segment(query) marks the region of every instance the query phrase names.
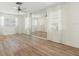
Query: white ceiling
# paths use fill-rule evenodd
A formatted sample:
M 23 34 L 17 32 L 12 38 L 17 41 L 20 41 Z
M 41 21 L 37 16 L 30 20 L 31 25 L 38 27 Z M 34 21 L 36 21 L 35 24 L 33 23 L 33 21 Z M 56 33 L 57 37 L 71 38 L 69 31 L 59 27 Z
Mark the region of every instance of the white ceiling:
M 27 9 L 27 12 L 33 12 L 47 7 L 51 5 L 57 4 L 57 2 L 23 2 L 23 5 L 22 6 Z M 0 12 L 13 14 L 17 14 L 17 10 L 13 7 L 17 7 L 16 2 L 0 2 Z

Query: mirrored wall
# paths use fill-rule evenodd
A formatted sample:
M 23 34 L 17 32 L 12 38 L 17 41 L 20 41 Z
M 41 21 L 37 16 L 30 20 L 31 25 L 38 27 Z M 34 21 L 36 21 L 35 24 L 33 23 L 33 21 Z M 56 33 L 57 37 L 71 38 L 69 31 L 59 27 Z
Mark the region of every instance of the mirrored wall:
M 47 39 L 47 14 L 46 13 L 48 12 L 46 12 L 42 10 L 43 11 L 37 11 L 39 12 L 32 13 L 32 36 L 34 36 L 38 38 L 45 39 Z

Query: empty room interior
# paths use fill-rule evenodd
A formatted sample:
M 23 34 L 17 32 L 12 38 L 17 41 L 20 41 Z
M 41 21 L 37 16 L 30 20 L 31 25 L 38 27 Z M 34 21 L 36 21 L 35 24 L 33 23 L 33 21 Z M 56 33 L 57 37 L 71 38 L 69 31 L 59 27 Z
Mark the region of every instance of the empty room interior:
M 0 56 L 79 56 L 79 26 L 79 2 L 0 2 Z

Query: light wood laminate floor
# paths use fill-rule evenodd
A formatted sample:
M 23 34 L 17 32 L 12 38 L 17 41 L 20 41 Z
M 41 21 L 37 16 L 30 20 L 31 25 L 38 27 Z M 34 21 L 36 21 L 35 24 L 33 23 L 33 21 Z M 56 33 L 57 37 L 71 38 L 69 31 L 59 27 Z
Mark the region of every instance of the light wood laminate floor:
M 42 31 L 35 31 L 37 32 L 33 32 L 32 35 L 39 36 L 37 37 L 47 38 L 47 33 Z
M 48 40 L 39 39 L 39 38 L 32 37 L 28 35 L 22 34 L 15 34 L 15 35 L 1 36 L 0 37 L 0 56 L 76 56 L 74 55 L 79 56 L 79 49 L 78 48 L 74 48 L 69 46 L 58 43 L 53 42 Z

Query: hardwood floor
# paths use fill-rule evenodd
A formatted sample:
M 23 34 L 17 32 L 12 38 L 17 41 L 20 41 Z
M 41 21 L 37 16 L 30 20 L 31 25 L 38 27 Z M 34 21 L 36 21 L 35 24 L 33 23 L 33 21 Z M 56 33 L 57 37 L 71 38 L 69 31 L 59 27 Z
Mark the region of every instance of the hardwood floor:
M 48 40 L 45 40 L 34 37 L 27 35 L 21 34 L 17 34 L 15 35 L 1 36 L 0 37 L 6 37 L 4 38 L 0 38 L 0 56 L 76 56 L 74 55 L 79 56 L 79 49 L 77 48 L 72 47 L 58 43 L 53 42 Z
M 33 32 L 32 35 L 39 36 L 37 37 L 47 38 L 47 33 L 42 31 L 35 31 L 37 32 Z

